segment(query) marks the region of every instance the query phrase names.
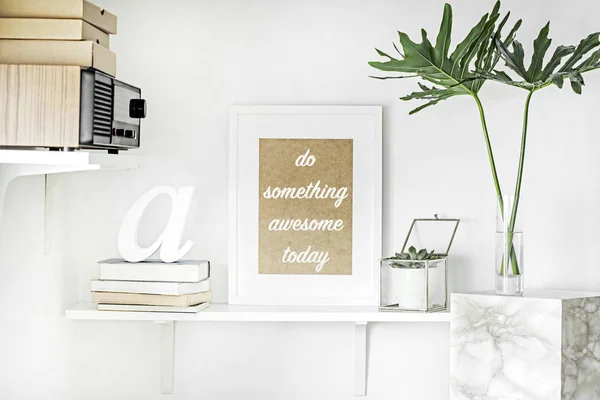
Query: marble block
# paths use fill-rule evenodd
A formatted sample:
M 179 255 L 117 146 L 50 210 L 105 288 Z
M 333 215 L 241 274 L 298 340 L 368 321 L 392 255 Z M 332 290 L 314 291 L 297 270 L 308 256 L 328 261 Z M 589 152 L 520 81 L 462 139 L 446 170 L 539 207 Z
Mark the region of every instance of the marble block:
M 492 293 L 466 294 L 452 294 L 451 301 L 451 400 L 600 400 L 600 294 L 552 291 L 525 292 L 523 297 L 498 296 Z

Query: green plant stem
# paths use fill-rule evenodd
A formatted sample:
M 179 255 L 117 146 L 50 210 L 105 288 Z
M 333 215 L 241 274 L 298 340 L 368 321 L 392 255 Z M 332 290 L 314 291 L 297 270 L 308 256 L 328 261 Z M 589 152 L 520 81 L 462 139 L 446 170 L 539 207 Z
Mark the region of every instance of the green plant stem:
M 492 149 L 487 126 L 484 110 L 481 102 L 477 94 L 473 94 L 473 98 L 474 98 L 478 107 L 480 118 L 481 123 L 484 135 L 485 142 L 494 183 L 497 196 L 498 196 L 501 213 L 504 214 L 504 207 L 502 198 L 502 194 L 497 173 L 495 162 Z
M 501 189 L 498 177 L 494 158 L 488 131 L 484 110 L 481 102 L 477 94 L 472 94 L 477 104 L 478 108 L 485 141 L 494 183 L 501 215 L 504 219 L 504 206 Z M 511 245 L 510 256 L 513 267 L 513 271 L 518 271 L 518 262 L 514 248 L 512 245 L 512 237 L 511 239 Z M 501 267 L 500 274 L 504 275 L 504 257 L 501 262 Z
M 517 215 L 521 189 L 525 155 L 529 113 L 530 103 L 533 94 L 536 90 L 530 90 L 525 105 L 523 121 L 521 145 L 517 177 L 515 187 L 515 196 L 511 213 L 508 235 L 508 241 L 511 245 L 511 257 L 512 259 L 513 244 L 512 244 Z M 517 260 L 512 260 L 512 270 L 514 275 L 519 275 L 520 273 L 518 265 L 514 262 Z

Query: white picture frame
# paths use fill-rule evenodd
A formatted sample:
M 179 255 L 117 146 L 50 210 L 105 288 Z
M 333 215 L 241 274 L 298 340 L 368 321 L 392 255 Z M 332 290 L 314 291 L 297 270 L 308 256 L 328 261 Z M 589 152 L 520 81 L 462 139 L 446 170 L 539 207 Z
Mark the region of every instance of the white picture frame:
M 379 293 L 379 261 L 381 257 L 382 213 L 382 106 L 231 106 L 230 111 L 229 166 L 229 294 L 229 304 L 247 305 L 377 306 Z M 265 138 L 290 139 L 353 139 L 353 190 L 357 200 L 353 200 L 352 217 L 352 275 L 262 275 L 258 273 L 258 200 L 259 196 L 258 177 L 259 140 Z

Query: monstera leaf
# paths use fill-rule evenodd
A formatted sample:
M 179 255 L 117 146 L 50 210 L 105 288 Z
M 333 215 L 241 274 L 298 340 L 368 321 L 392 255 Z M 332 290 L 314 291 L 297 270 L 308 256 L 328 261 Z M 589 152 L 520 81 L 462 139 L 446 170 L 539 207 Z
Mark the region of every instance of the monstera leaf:
M 495 70 L 491 71 L 476 70 L 482 77 L 498 81 L 502 83 L 523 88 L 530 91 L 534 91 L 553 84 L 562 89 L 565 77 L 569 79 L 573 90 L 580 95 L 584 84 L 582 73 L 600 68 L 600 49 L 596 49 L 600 44 L 599 38 L 600 33 L 594 33 L 583 39 L 578 46 L 558 46 L 544 67 L 543 62 L 552 40 L 548 38 L 549 28 L 549 23 L 543 27 L 534 43 L 534 49 L 529 68 L 526 70 L 524 66 L 524 55 L 523 46 L 515 39 L 512 44 L 512 53 L 507 44 L 502 42 L 499 38 L 495 38 L 494 42 L 498 53 L 505 62 L 507 67 L 519 76 L 523 80 L 513 80 L 507 73 Z M 585 60 L 581 61 L 584 56 L 595 49 Z M 563 63 L 564 57 L 568 58 Z
M 479 71 L 486 71 L 491 74 L 499 58 L 495 47 L 494 38 L 501 40 L 501 32 L 511 13 L 506 14 L 496 29 L 496 23 L 499 18 L 500 1 L 498 1 L 490 13 L 484 15 L 450 54 L 452 23 L 452 6 L 445 4 L 442 20 L 435 45 L 432 45 L 425 30 L 421 30 L 421 43 L 414 42 L 406 33 L 398 32 L 403 53 L 394 45 L 400 56 L 399 60 L 376 48 L 376 52 L 389 60 L 384 62 L 373 61 L 368 64 L 382 71 L 403 73 L 408 75 L 385 77 L 373 77 L 379 79 L 390 79 L 418 77 L 432 84 L 431 86 L 419 83 L 420 90 L 400 98 L 404 100 L 424 100 L 428 102 L 411 111 L 412 114 L 454 96 L 463 95 L 475 95 L 481 88 L 486 78 Z M 512 43 L 515 34 L 521 23 L 520 19 L 502 42 L 506 47 Z

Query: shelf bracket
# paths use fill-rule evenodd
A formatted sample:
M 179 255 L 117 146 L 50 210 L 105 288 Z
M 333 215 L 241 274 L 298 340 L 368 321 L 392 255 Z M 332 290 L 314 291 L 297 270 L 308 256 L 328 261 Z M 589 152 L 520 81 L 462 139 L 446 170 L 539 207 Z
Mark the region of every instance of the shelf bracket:
M 161 352 L 161 393 L 166 394 L 172 394 L 174 389 L 174 367 L 175 331 L 176 321 L 157 321 L 155 322 L 162 325 Z
M 4 207 L 4 202 L 7 190 L 11 182 L 20 177 L 28 176 L 54 174 L 60 173 L 82 171 L 96 170 L 101 167 L 98 165 L 54 165 L 32 164 L 0 164 L 0 217 L 1 219 Z
M 355 322 L 355 347 L 354 370 L 354 392 L 355 396 L 366 396 L 367 378 L 367 330 L 368 322 Z

